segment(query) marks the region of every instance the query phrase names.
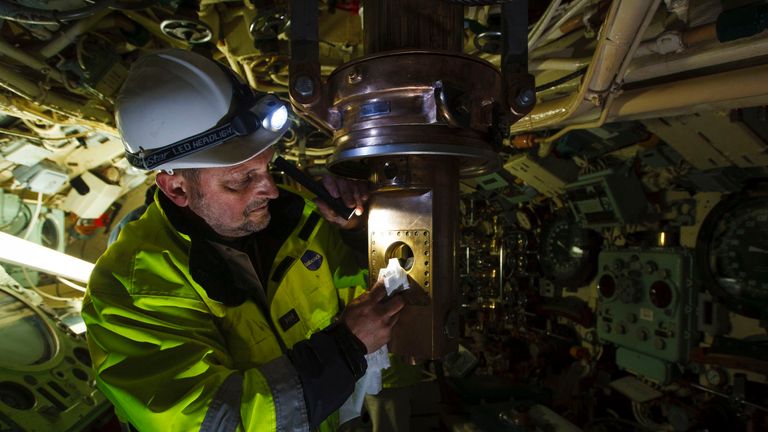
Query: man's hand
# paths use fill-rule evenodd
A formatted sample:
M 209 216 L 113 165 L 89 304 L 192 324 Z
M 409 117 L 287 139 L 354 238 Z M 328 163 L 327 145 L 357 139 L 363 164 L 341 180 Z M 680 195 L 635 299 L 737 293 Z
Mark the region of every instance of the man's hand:
M 382 280 L 378 280 L 372 289 L 356 298 L 348 304 L 342 315 L 342 319 L 350 330 L 366 347 L 368 353 L 372 353 L 388 342 L 391 337 L 391 331 L 398 318 L 398 314 L 405 305 L 404 300 L 398 295 L 383 301 L 387 294 Z
M 325 203 L 319 199 L 314 200 L 320 213 L 326 220 L 339 226 L 343 229 L 353 229 L 358 227 L 361 222 L 361 217 L 365 210 L 365 204 L 368 199 L 368 189 L 367 182 L 358 180 L 347 179 L 342 177 L 338 177 L 330 174 L 327 174 L 322 177 L 322 184 L 332 197 L 337 198 L 341 198 L 346 206 L 351 208 L 355 207 L 355 215 L 348 220 L 338 215 Z

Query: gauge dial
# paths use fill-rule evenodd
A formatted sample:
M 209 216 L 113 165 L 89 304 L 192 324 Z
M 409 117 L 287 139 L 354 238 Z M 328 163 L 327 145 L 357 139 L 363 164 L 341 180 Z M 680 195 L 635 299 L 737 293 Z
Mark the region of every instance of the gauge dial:
M 599 236 L 596 232 L 580 227 L 567 213 L 556 217 L 546 225 L 542 231 L 540 243 L 540 261 L 544 275 L 568 286 L 578 286 L 587 282 L 595 275 L 597 268 L 597 254 L 599 250 Z
M 515 210 L 515 215 L 516 221 L 519 227 L 524 230 L 529 231 L 533 230 L 538 224 L 536 214 L 530 209 L 526 207 L 521 207 Z
M 757 195 L 745 193 L 732 196 L 720 202 L 707 216 L 700 230 L 697 242 L 696 261 L 705 283 L 711 293 L 735 312 L 754 318 L 768 317 L 768 240 L 768 195 Z

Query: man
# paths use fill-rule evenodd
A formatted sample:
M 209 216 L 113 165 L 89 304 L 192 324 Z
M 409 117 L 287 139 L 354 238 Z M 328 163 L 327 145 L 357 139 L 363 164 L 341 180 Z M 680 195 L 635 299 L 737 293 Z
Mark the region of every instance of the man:
M 365 284 L 366 273 L 359 268 L 336 228 L 317 213 L 344 225 L 328 208 L 275 185 L 267 166 L 275 152 L 271 147 L 286 131 L 287 108 L 272 95 L 255 95 L 217 63 L 184 50 L 166 50 L 143 57 L 134 64 L 117 100 L 117 120 L 129 161 L 139 168 L 159 170 L 155 179 L 159 190 L 141 218 L 124 226 L 118 238 L 96 264 L 82 308 L 99 389 L 115 404 L 119 417 L 141 431 L 200 430 L 330 430 L 337 426 L 334 413 L 352 392 L 355 383 L 366 371 L 365 355 L 385 345 L 404 301 L 388 297 L 380 283 L 339 310 L 343 294 Z M 348 200 L 362 210 L 362 195 L 339 183 Z

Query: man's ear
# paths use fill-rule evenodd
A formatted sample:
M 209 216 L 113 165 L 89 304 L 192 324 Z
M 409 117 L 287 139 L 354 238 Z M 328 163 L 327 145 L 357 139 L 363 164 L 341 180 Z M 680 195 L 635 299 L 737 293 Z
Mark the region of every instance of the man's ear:
M 182 176 L 178 174 L 170 174 L 162 170 L 161 172 L 157 173 L 155 181 L 162 192 L 175 204 L 180 207 L 186 207 L 189 203 L 189 192 L 188 188 L 189 184 L 187 180 Z

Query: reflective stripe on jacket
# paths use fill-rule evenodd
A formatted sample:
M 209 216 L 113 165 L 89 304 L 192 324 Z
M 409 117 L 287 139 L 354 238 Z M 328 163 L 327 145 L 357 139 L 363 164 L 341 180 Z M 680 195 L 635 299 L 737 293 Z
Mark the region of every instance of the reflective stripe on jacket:
M 98 261 L 90 280 L 82 312 L 88 331 L 88 340 L 99 387 L 115 405 L 119 415 L 142 431 L 166 430 L 305 430 L 308 423 L 301 384 L 275 333 L 287 348 L 330 324 L 339 307 L 339 291 L 355 291 L 356 286 L 364 285 L 367 275 L 355 263 L 352 251 L 342 242 L 336 229 L 319 217 L 312 202 L 305 199 L 296 224 L 278 251 L 268 277 L 265 293 L 271 317 L 269 322 L 252 296 L 240 305 L 229 306 L 212 299 L 207 290 L 233 290 L 231 286 L 214 287 L 219 274 L 227 274 L 225 280 L 235 285 L 258 284 L 259 280 L 246 254 L 212 242 L 205 250 L 219 259 L 194 273 L 208 273 L 208 283 L 193 279 L 189 266 L 192 239 L 174 228 L 158 201 L 158 196 L 139 220 L 126 225 L 118 239 Z M 279 210 L 270 207 L 273 221 L 285 222 Z M 322 431 L 335 428 L 334 418 L 330 418 L 321 425 Z

